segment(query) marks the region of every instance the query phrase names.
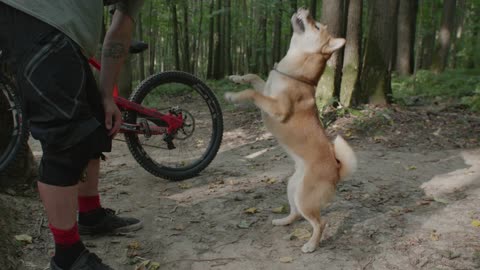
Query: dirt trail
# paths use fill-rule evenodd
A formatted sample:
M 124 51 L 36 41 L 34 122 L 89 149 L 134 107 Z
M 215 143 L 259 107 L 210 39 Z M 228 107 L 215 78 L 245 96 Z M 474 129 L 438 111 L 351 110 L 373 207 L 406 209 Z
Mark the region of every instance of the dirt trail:
M 257 113 L 226 110 L 226 125 L 222 149 L 212 164 L 198 177 L 179 183 L 171 182 L 153 177 L 136 164 L 123 143 L 115 142 L 114 150 L 102 167 L 101 194 L 104 205 L 116 209 L 122 214 L 142 218 L 146 228 L 133 234 L 84 239 L 90 248 L 116 269 L 132 269 L 144 259 L 159 263 L 161 269 L 421 269 L 480 269 L 480 227 L 473 226 L 480 218 L 480 150 L 478 146 L 479 123 L 456 123 L 451 129 L 471 131 L 461 138 L 469 142 L 468 149 L 454 148 L 438 138 L 425 144 L 425 137 L 432 137 L 437 128 L 427 131 L 416 127 L 428 125 L 410 121 L 396 125 L 396 130 L 383 129 L 384 133 L 375 136 L 355 133 L 349 137 L 359 159 L 359 169 L 355 175 L 339 185 L 336 198 L 322 215 L 329 222 L 320 246 L 313 254 L 303 254 L 300 250 L 305 241 L 305 229 L 310 231 L 312 227 L 305 221 L 299 221 L 287 227 L 273 227 L 270 220 L 285 215 L 271 212 L 275 208 L 287 205 L 286 182 L 293 170 L 293 165 L 270 135 L 263 128 Z M 46 269 L 53 246 L 37 197 L 27 196 L 19 199 L 19 206 L 29 210 L 17 232 L 34 236 L 33 244 L 25 246 L 22 269 Z M 445 116 L 445 121 L 461 118 L 461 114 Z M 257 208 L 257 213 L 247 214 L 244 209 Z M 409 138 L 410 145 L 401 144 L 401 138 Z M 449 136 L 449 142 L 458 142 L 457 137 Z

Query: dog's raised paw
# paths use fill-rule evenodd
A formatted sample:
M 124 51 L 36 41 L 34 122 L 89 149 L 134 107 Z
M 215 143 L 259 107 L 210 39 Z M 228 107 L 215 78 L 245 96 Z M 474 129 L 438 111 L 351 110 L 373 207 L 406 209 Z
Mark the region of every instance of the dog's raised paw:
M 307 243 L 303 245 L 302 250 L 303 253 L 310 253 L 316 250 L 316 245 L 309 242 L 307 242 Z
M 225 100 L 229 101 L 230 102 L 235 102 L 236 93 L 230 92 L 226 92 L 224 95 Z
M 237 84 L 242 84 L 245 82 L 242 80 L 242 76 L 236 75 L 231 75 L 227 78 L 231 81 Z

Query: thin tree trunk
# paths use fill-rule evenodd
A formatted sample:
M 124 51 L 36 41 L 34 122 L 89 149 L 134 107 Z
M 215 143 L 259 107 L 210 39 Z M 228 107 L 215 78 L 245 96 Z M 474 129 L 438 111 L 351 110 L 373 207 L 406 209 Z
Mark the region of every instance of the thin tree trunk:
M 316 18 L 317 12 L 317 0 L 311 0 L 310 3 L 310 5 L 309 9 L 310 13 L 312 16 L 312 17 Z M 336 0 L 334 1 L 343 2 L 343 0 L 342 0 Z M 325 0 L 323 1 L 327 1 L 329 0 Z M 324 10 L 324 8 L 321 9 Z M 322 16 L 323 18 L 323 15 Z
M 378 105 L 384 105 L 391 102 L 391 82 L 392 60 L 393 51 L 396 34 L 394 36 L 396 24 L 391 18 L 396 18 L 398 7 L 398 0 L 392 0 L 388 1 L 380 0 L 372 0 L 372 9 L 368 35 L 366 45 L 361 77 L 361 91 L 359 91 L 360 98 L 360 102 Z
M 140 53 L 138 56 L 138 66 L 139 76 L 139 80 L 142 81 L 145 79 L 145 58 L 143 53 Z M 138 17 L 137 24 L 137 36 L 140 41 L 143 41 L 143 30 L 142 17 L 140 12 Z
M 346 39 L 345 52 L 343 66 L 343 71 L 340 94 L 340 102 L 344 107 L 348 107 L 352 104 L 352 100 L 359 83 L 360 67 L 360 49 L 362 30 L 362 16 L 363 0 L 349 0 L 348 13 L 347 19 L 348 18 L 346 34 Z
M 213 78 L 214 70 L 214 58 L 215 38 L 215 26 L 213 13 L 214 11 L 214 4 L 215 0 L 211 0 L 210 2 L 209 15 L 210 13 L 209 26 L 209 32 L 208 53 L 208 61 L 207 74 L 207 78 Z
M 413 70 L 414 40 L 415 35 L 416 17 L 416 2 L 419 0 L 400 0 L 399 5 L 397 31 L 397 35 L 396 58 L 395 62 L 396 66 L 396 71 L 401 75 L 405 75 L 412 74 Z
M 173 30 L 173 48 L 175 65 L 175 69 L 179 70 L 181 67 L 180 62 L 180 58 L 179 49 L 180 51 L 179 44 L 179 31 L 177 15 L 177 10 L 176 5 L 175 3 L 171 3 L 172 24 Z
M 449 62 L 449 67 L 451 68 L 455 68 L 457 63 L 457 51 L 461 51 L 461 42 L 460 42 L 463 34 L 463 30 L 465 18 L 466 6 L 466 0 L 458 0 L 457 5 L 458 5 L 457 10 L 457 12 L 455 22 L 455 29 L 454 34 L 452 37 L 452 42 L 451 49 L 450 53 L 451 59 Z
M 219 13 L 221 14 L 216 15 L 216 42 L 215 49 L 214 74 L 214 78 L 216 79 L 220 79 L 223 77 L 224 73 L 224 41 L 223 36 L 224 32 L 224 27 L 222 27 L 224 21 L 223 18 L 224 18 L 223 13 Z M 221 10 L 223 6 L 222 4 L 222 0 L 217 0 L 217 11 Z
M 184 42 L 183 51 L 183 70 L 186 72 L 191 72 L 191 66 L 190 49 L 189 38 L 190 40 L 189 33 L 189 24 L 188 17 L 189 19 L 188 8 L 188 1 L 184 1 L 183 4 L 183 30 L 184 28 L 183 35 Z
M 443 8 L 442 19 L 439 34 L 438 43 L 435 55 L 433 59 L 432 70 L 437 73 L 443 72 L 447 64 L 449 49 L 450 49 L 452 34 L 454 28 L 455 20 L 455 16 L 456 0 L 444 0 L 444 4 Z
M 231 0 L 225 0 L 225 7 L 226 11 L 225 18 L 225 25 L 224 23 L 225 31 L 225 36 L 224 34 L 225 40 L 224 39 L 225 49 L 225 62 L 226 70 L 227 74 L 232 74 L 233 72 L 232 58 L 231 49 L 232 42 L 231 25 L 231 16 L 232 12 L 231 11 Z
M 332 55 L 318 84 L 316 91 L 317 101 L 317 106 L 321 112 L 326 105 L 332 102 L 333 97 L 339 92 L 341 74 L 343 50 L 339 50 Z M 343 24 L 344 18 L 344 0 L 323 0 L 321 23 L 327 25 L 329 33 L 334 37 L 344 37 L 344 28 Z
M 273 47 L 272 55 L 272 59 L 271 66 L 273 66 L 275 62 L 279 61 L 281 57 L 281 44 L 282 38 L 281 40 L 282 32 L 282 0 L 278 0 L 275 5 L 274 12 L 274 23 L 273 38 L 272 37 L 273 44 L 272 49 Z
M 193 50 L 194 48 L 193 57 L 192 72 L 195 73 L 199 67 L 198 63 L 201 58 L 199 55 L 200 53 L 201 40 L 203 32 L 202 33 L 203 26 L 202 28 L 204 12 L 203 11 L 203 0 L 199 0 L 199 21 L 197 31 L 197 36 L 194 40 Z

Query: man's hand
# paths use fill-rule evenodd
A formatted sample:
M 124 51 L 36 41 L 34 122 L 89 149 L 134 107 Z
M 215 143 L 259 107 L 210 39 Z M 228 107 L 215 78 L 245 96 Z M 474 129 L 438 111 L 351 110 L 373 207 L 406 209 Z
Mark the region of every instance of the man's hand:
M 105 125 L 107 129 L 108 131 L 109 129 L 109 136 L 113 136 L 119 131 L 121 124 L 122 120 L 122 116 L 120 111 L 116 105 L 112 97 L 111 97 L 103 99 L 103 104 L 105 112 Z

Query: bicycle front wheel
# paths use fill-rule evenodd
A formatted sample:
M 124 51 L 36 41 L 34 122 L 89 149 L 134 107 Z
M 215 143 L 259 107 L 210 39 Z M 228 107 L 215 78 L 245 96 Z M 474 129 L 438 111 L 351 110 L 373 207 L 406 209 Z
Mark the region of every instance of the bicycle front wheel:
M 199 79 L 188 73 L 176 71 L 169 71 L 154 75 L 142 82 L 132 94 L 130 100 L 147 108 L 154 109 L 164 114 L 176 113 L 181 114 L 185 124 L 174 134 L 170 136 L 166 134 L 151 135 L 131 133 L 125 133 L 125 138 L 130 151 L 138 163 L 149 172 L 156 176 L 175 181 L 187 179 L 195 176 L 208 166 L 215 157 L 219 149 L 223 134 L 223 118 L 220 106 L 212 90 Z M 159 122 L 154 119 L 150 119 L 133 111 L 127 111 L 124 121 L 131 124 L 141 124 L 152 129 L 158 126 Z
M 7 174 L 11 171 L 16 169 L 15 166 L 17 160 L 22 160 L 28 153 L 28 127 L 24 121 L 22 104 L 13 82 L 8 77 L 0 75 L 0 140 L 0 172 Z

